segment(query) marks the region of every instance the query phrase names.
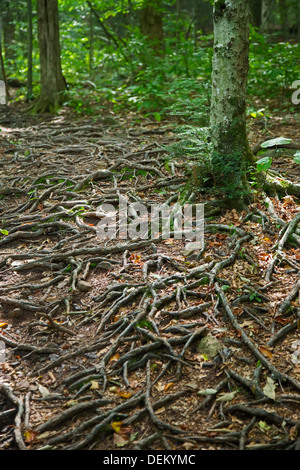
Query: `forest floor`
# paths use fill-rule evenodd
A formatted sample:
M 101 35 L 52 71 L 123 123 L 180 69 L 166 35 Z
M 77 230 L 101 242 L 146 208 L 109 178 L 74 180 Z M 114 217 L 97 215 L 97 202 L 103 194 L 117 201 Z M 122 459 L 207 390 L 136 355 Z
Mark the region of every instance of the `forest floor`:
M 158 123 L 113 115 L 78 118 L 64 111 L 57 116 L 36 117 L 23 115 L 14 107 L 0 108 L 1 137 L 0 150 L 1 196 L 0 281 L 0 376 L 0 449 L 82 449 L 105 450 L 130 449 L 177 450 L 300 449 L 300 329 L 300 253 L 299 200 L 292 196 L 270 197 L 268 205 L 258 194 L 248 213 L 224 210 L 205 220 L 204 250 L 191 252 L 186 249 L 186 240 L 172 237 L 136 240 L 122 238 L 122 234 L 108 241 L 99 240 L 96 231 L 101 203 L 109 203 L 118 209 L 119 195 L 126 195 L 130 202 L 142 202 L 149 208 L 152 204 L 174 203 L 185 184 L 184 157 L 170 167 L 165 164 L 168 157 L 166 147 L 177 139 L 172 123 Z M 266 123 L 254 120 L 248 129 L 251 145 L 280 136 L 290 138 L 300 145 L 299 116 L 275 115 Z M 293 162 L 290 151 L 283 149 L 274 156 L 272 169 L 299 183 L 300 166 Z M 195 202 L 202 203 L 208 198 L 199 192 Z

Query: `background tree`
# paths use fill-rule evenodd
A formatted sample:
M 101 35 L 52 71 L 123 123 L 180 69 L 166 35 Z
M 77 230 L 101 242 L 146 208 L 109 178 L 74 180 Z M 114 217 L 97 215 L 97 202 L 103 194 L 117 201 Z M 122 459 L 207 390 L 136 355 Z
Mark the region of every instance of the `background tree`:
M 143 35 L 146 36 L 152 47 L 156 52 L 160 53 L 162 48 L 163 42 L 163 21 L 162 0 L 146 0 L 140 12 L 140 30 Z
M 169 114 L 170 110 L 178 115 L 188 115 L 194 122 L 196 117 L 204 124 L 210 97 L 211 64 L 213 39 L 212 32 L 212 5 L 210 0 L 165 0 L 160 2 L 147 0 L 100 0 L 84 1 L 61 0 L 59 4 L 61 61 L 64 75 L 69 85 L 69 91 L 63 102 L 80 112 L 92 112 L 93 100 L 110 102 L 113 108 L 125 107 L 160 118 Z M 249 0 L 252 12 L 250 35 L 250 65 L 248 85 L 248 104 L 254 108 L 260 109 L 255 97 L 271 99 L 279 95 L 287 107 L 290 102 L 288 88 L 298 76 L 296 59 L 299 54 L 299 45 L 295 42 L 299 31 L 297 20 L 300 4 L 297 0 L 276 0 L 268 24 L 268 28 L 263 34 L 259 33 L 262 0 Z M 28 67 L 26 34 L 30 35 L 27 16 L 27 0 L 15 0 L 12 8 L 8 0 L 2 1 L 10 7 L 2 10 L 4 20 L 2 40 L 3 64 L 10 85 L 19 87 L 11 90 L 11 99 L 26 100 L 28 93 L 25 89 Z M 146 8 L 151 6 L 158 11 L 162 21 L 159 37 L 163 37 L 163 54 L 158 55 L 147 35 L 142 33 L 140 19 Z M 38 42 L 36 0 L 32 0 L 32 70 L 33 96 L 39 96 L 41 90 L 40 75 L 41 69 Z M 91 78 L 95 86 L 87 90 L 83 85 Z M 280 12 L 279 7 L 286 4 L 285 19 Z M 200 118 L 199 97 L 204 103 Z M 4 30 L 10 20 L 10 32 Z M 91 29 L 91 9 L 94 15 Z M 92 76 L 90 68 L 91 62 L 93 67 Z
M 93 79 L 93 75 L 94 49 L 94 15 L 92 10 L 90 7 L 89 18 L 89 73 L 91 81 Z
M 58 0 L 37 0 L 38 35 L 40 58 L 41 84 L 41 88 L 40 95 L 37 101 L 33 106 L 32 111 L 37 112 L 55 112 L 63 101 L 63 96 L 66 86 L 61 67 L 61 56 L 59 38 Z
M 262 0 L 261 15 L 261 23 L 260 27 L 261 31 L 267 31 L 269 28 L 269 24 L 271 20 L 271 18 L 275 3 L 275 0 Z
M 210 1 L 204 0 L 193 0 L 194 20 L 194 28 L 196 36 L 199 31 L 205 34 L 211 34 L 213 27 L 212 10 L 212 6 Z
M 6 82 L 6 75 L 4 62 L 3 57 L 3 53 L 2 49 L 3 49 L 2 45 L 3 29 L 3 16 L 4 4 L 4 0 L 0 0 L 0 63 L 1 61 L 0 77 L 1 79 Z
M 14 17 L 14 7 L 11 2 L 7 0 L 3 0 L 1 8 L 2 8 L 3 26 L 3 39 L 5 56 L 6 60 L 12 63 L 15 59 L 15 52 L 13 47 L 13 43 L 15 38 L 15 31 L 16 25 Z
M 27 101 L 31 101 L 33 93 L 32 86 L 32 65 L 33 67 L 32 60 L 32 0 L 27 0 L 27 4 L 28 26 L 27 45 L 28 47 L 27 52 L 28 56 L 27 61 L 28 65 L 27 76 Z

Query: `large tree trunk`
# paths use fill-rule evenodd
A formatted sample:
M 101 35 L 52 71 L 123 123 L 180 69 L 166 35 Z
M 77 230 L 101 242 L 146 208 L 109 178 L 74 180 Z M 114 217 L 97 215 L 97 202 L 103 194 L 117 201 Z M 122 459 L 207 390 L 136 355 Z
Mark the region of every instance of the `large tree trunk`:
M 243 200 L 248 188 L 246 174 L 248 165 L 254 163 L 254 157 L 250 150 L 246 132 L 246 95 L 248 68 L 249 34 L 249 19 L 250 13 L 249 0 L 215 0 L 213 17 L 214 21 L 214 48 L 212 80 L 211 115 L 212 163 L 216 188 L 229 201 L 237 205 Z
M 54 113 L 59 107 L 63 99 L 63 93 L 66 87 L 64 78 L 62 73 L 61 66 L 59 36 L 58 0 L 37 0 L 38 30 L 38 35 L 40 55 L 41 85 L 41 90 L 39 98 L 33 109 L 34 112 L 47 112 Z
M 7 64 L 11 67 L 16 61 L 16 54 L 13 46 L 15 38 L 16 19 L 14 16 L 14 6 L 7 0 L 3 0 L 0 5 L 1 6 L 3 21 L 3 51 L 5 56 L 5 60 Z

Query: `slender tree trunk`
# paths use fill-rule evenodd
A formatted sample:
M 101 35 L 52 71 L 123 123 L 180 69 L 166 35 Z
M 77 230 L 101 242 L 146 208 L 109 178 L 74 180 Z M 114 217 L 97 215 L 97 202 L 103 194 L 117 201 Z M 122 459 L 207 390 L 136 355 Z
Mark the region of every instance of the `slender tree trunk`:
M 286 38 L 288 34 L 288 6 L 286 0 L 279 0 L 279 10 L 281 26 L 283 32 L 285 36 Z
M 89 71 L 90 79 L 93 80 L 93 70 L 94 52 L 94 27 L 93 18 L 94 16 L 91 8 L 90 7 L 89 16 Z
M 248 189 L 246 173 L 248 165 L 254 163 L 254 158 L 250 150 L 246 132 L 246 95 L 248 68 L 249 34 L 249 20 L 250 12 L 248 0 L 215 0 L 213 17 L 214 21 L 214 48 L 212 80 L 211 115 L 212 162 L 216 188 L 229 200 L 235 205 L 239 205 Z
M 33 95 L 32 86 L 32 0 L 27 0 L 27 8 L 28 26 L 27 47 L 27 62 L 28 66 L 27 75 L 27 101 L 31 100 Z
M 0 60 L 1 64 L 0 73 L 0 79 L 4 81 L 6 81 L 5 71 L 3 58 L 2 47 L 3 29 L 3 8 L 4 10 L 3 0 L 0 0 Z
M 0 70 L 0 78 L 6 85 L 6 75 L 4 63 L 2 49 L 2 44 L 0 39 L 0 61 L 1 65 Z
M 7 81 L 5 67 L 4 63 L 2 47 L 3 29 L 3 10 L 4 4 L 3 0 L 0 0 L 0 78 L 4 83 L 4 87 L 2 83 L 1 84 L 1 103 L 3 100 L 3 105 L 5 100 L 6 103 L 6 99 L 10 96 L 8 94 Z
M 39 98 L 32 111 L 39 113 L 46 112 L 54 113 L 59 107 L 63 99 L 63 93 L 66 88 L 65 81 L 62 73 L 61 66 L 59 35 L 58 0 L 37 0 L 38 33 L 40 56 L 41 82 L 41 90 Z
M 261 19 L 261 32 L 264 32 L 268 30 L 269 26 L 270 18 L 275 2 L 275 0 L 262 0 Z

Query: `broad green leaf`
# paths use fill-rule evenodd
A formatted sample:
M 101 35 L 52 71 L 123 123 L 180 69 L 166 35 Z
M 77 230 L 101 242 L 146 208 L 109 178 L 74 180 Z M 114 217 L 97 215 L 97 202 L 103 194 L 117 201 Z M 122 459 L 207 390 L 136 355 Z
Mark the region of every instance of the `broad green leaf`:
M 201 354 L 200 356 L 206 361 L 208 361 L 208 356 L 205 354 Z
M 272 163 L 272 158 L 270 157 L 264 157 L 262 158 L 256 162 L 257 168 L 257 172 L 266 171 L 271 167 Z
M 271 429 L 272 428 L 268 425 L 267 424 L 265 421 L 259 421 L 258 424 L 261 430 L 264 431 Z
M 250 116 L 254 118 L 263 117 L 264 115 L 264 109 L 259 109 L 261 110 L 255 111 L 250 113 Z
M 239 391 L 231 391 L 233 392 L 224 393 L 219 396 L 216 400 L 218 402 L 227 402 L 233 400 L 235 396 L 238 392 Z
M 267 148 L 272 147 L 278 145 L 284 145 L 288 144 L 292 142 L 292 139 L 288 139 L 283 137 L 279 137 L 274 139 L 268 140 L 262 143 L 261 146 L 263 148 Z
M 160 122 L 161 120 L 161 115 L 157 112 L 153 112 L 153 115 L 157 122 Z
M 222 288 L 223 291 L 229 290 L 230 288 L 230 286 L 228 285 L 223 285 Z
M 294 155 L 294 161 L 299 164 L 300 164 L 300 151 L 297 151 Z

